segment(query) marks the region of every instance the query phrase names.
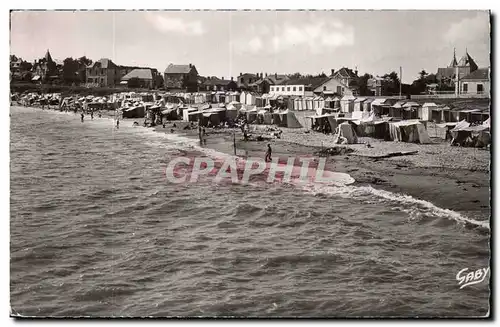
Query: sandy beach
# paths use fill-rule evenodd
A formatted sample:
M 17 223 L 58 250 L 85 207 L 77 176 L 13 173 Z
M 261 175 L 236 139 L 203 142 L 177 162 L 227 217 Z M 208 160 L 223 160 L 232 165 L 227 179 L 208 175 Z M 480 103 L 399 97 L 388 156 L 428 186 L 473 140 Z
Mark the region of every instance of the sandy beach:
M 402 194 L 430 202 L 440 207 L 462 213 L 471 218 L 478 217 L 484 218 L 490 216 L 490 151 L 483 149 L 452 147 L 448 142 L 433 138 L 433 144 L 420 144 L 383 141 L 371 138 L 359 138 L 358 144 L 336 146 L 351 148 L 354 152 L 344 155 L 330 156 L 327 160 L 328 167 L 334 171 L 350 174 L 356 181 L 356 185 L 368 185 L 374 188 Z M 294 129 L 280 128 L 283 132 L 281 139 L 273 139 L 269 141 L 244 141 L 240 129 L 215 130 L 206 128 L 206 144 L 203 146 L 225 153 L 234 154 L 233 141 L 233 133 L 236 133 L 237 156 L 264 157 L 267 142 L 271 144 L 274 156 L 285 157 L 300 155 L 311 155 L 323 148 L 332 147 L 331 141 L 333 136 L 315 132 L 308 132 L 304 129 Z M 175 121 L 177 128 L 172 128 L 173 123 L 168 123 L 165 128 L 158 126 L 154 130 L 164 133 L 173 133 L 198 138 L 197 129 L 185 130 L 186 122 Z M 368 157 L 402 151 L 419 151 L 414 155 L 377 159 Z M 371 147 L 367 147 L 365 143 L 369 143 Z

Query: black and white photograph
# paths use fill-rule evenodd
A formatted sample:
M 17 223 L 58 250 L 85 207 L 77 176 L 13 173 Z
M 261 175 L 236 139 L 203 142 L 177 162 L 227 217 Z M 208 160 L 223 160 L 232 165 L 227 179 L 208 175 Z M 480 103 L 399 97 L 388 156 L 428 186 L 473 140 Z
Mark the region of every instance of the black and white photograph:
M 9 32 L 9 174 L 9 285 L 11 321 L 35 318 L 491 318 L 491 269 L 492 71 L 492 11 L 481 10 L 46 10 L 11 10 Z

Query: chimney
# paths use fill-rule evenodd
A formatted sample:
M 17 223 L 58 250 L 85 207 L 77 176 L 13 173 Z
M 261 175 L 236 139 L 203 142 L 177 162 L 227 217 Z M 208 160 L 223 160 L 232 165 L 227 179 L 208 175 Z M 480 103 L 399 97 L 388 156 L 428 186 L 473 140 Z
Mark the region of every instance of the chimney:
M 277 73 L 275 73 L 275 79 L 278 79 Z
M 192 68 L 192 64 L 190 62 L 189 64 L 189 68 Z
M 239 76 L 240 76 L 244 75 L 240 72 Z
M 268 77 L 268 73 L 266 71 L 265 75 L 266 79 Z
M 335 69 L 331 69 L 331 76 L 333 76 L 335 72 Z
M 221 80 L 224 80 L 224 77 L 221 77 Z
M 231 81 L 233 81 L 233 77 L 231 77 Z

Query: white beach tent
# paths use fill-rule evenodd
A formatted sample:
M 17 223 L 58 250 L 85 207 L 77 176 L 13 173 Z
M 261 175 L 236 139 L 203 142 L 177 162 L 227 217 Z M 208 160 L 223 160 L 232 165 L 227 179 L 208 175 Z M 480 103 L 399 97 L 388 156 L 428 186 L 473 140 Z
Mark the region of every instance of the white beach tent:
M 431 143 L 429 136 L 425 127 L 419 120 L 404 120 L 402 121 L 389 123 L 390 139 L 394 141 L 414 143 L 419 143 L 424 144 Z
M 335 133 L 333 143 L 336 144 L 356 144 L 357 142 L 357 136 L 353 127 L 349 122 L 344 122 L 337 126 Z

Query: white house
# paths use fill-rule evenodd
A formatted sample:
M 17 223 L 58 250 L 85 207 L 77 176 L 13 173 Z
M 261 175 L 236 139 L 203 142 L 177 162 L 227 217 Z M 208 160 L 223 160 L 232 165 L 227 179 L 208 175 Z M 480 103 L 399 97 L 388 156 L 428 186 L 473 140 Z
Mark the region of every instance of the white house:
M 270 94 L 280 95 L 285 96 L 301 96 L 299 97 L 313 96 L 313 90 L 325 82 L 329 78 L 321 77 L 316 77 L 312 78 L 304 78 L 288 80 L 284 82 L 280 85 L 270 85 Z
M 354 95 L 354 90 L 345 84 L 341 81 L 333 77 L 331 77 L 316 88 L 312 91 L 316 94 L 326 93 L 331 94 L 336 94 L 340 96 L 349 95 L 351 96 Z

